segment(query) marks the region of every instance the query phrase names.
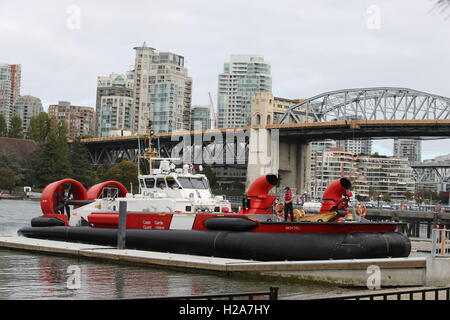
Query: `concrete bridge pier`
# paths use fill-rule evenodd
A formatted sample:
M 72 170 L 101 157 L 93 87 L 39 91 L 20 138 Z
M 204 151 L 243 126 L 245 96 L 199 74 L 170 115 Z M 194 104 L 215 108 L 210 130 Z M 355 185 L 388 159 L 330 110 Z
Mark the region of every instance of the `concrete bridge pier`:
M 288 186 L 295 189 L 298 192 L 302 193 L 306 191 L 307 176 L 309 178 L 310 164 L 310 149 L 309 144 L 300 144 L 297 142 L 287 142 L 279 140 L 279 132 L 276 128 L 271 130 L 260 128 L 250 129 L 249 149 L 247 171 L 246 188 L 248 188 L 249 184 L 261 175 L 272 173 L 278 175 L 281 180 L 280 187 L 284 187 Z
M 310 144 L 300 144 L 293 142 L 280 142 L 279 147 L 279 159 L 280 157 L 278 172 L 280 180 L 281 178 L 280 186 L 294 188 L 296 192 L 303 193 L 307 191 L 307 180 L 310 174 Z
M 269 174 L 273 174 L 278 175 L 279 157 L 279 150 L 278 131 L 274 135 L 270 130 L 256 128 L 254 129 L 250 129 L 250 136 L 248 148 L 247 174 L 246 183 L 246 189 L 257 178 L 262 175 Z

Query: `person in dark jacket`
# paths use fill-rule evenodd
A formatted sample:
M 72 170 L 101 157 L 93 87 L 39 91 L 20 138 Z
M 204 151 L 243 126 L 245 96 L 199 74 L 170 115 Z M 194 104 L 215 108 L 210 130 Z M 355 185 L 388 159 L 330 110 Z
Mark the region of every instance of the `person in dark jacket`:
M 292 223 L 294 221 L 293 212 L 293 196 L 292 192 L 289 187 L 287 187 L 283 190 L 285 191 L 284 198 L 285 205 L 284 212 L 285 221 L 288 221 L 288 216 L 290 215 Z

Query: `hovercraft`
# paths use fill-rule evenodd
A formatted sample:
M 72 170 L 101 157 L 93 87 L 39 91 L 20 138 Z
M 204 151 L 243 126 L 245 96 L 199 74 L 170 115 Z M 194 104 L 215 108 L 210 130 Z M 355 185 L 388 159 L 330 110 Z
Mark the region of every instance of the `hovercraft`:
M 361 218 L 359 222 L 348 218 L 346 193 L 351 186 L 349 179 L 341 178 L 331 183 L 325 192 L 320 214 L 299 217 L 294 221 L 284 221 L 274 209 L 277 197 L 268 193 L 278 182 L 277 176 L 269 174 L 256 179 L 249 188 L 239 212 L 233 213 L 229 202 L 218 196 L 213 196 L 210 192 L 206 176 L 186 171 L 174 172 L 167 170 L 167 163 L 163 163 L 163 167 L 149 175 L 139 177 L 141 192 L 135 195 L 129 194 L 123 185 L 112 180 L 92 187 L 87 191 L 77 180 L 66 179 L 50 184 L 44 189 L 41 200 L 42 216 L 33 218 L 30 226 L 17 231 L 25 237 L 116 246 L 120 201 L 127 201 L 126 244 L 127 248 L 166 252 L 267 261 L 274 260 L 299 260 L 354 259 L 392 257 L 408 257 L 411 248 L 409 238 L 395 230 L 399 224 L 392 222 L 374 222 Z
M 86 190 L 82 184 L 73 179 L 64 179 L 50 184 L 43 190 L 41 201 L 42 216 L 33 218 L 30 226 L 18 230 L 19 235 L 34 238 L 115 246 L 117 241 L 120 202 L 125 201 L 127 206 L 126 225 L 126 248 L 186 254 L 267 261 L 300 260 L 355 259 L 395 257 L 407 257 L 411 250 L 410 239 L 397 231 L 398 223 L 370 221 L 360 216 L 350 215 L 348 211 L 351 183 L 347 178 L 337 179 L 328 186 L 324 193 L 319 213 L 311 215 L 303 214 L 297 210 L 294 221 L 285 221 L 276 196 L 268 193 L 280 182 L 275 174 L 264 175 L 256 179 L 249 187 L 238 212 L 232 212 L 231 204 L 221 196 L 215 196 L 211 192 L 206 175 L 196 172 L 194 167 L 186 164 L 178 169 L 170 159 L 151 158 L 155 151 L 148 149 L 146 154 L 150 164 L 149 175 L 138 175 L 140 193 L 132 194 L 119 182 L 109 181 L 98 184 Z M 152 168 L 152 160 L 160 161 L 158 170 Z

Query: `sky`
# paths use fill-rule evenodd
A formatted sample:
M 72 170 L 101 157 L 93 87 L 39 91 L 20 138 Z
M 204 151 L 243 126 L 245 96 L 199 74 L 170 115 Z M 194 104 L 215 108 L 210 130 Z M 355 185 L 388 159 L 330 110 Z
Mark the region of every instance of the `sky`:
M 231 54 L 259 54 L 272 64 L 272 91 L 275 96 L 289 98 L 307 98 L 327 91 L 350 88 L 386 86 L 403 87 L 450 97 L 450 9 L 441 13 L 435 7 L 437 0 L 349 0 L 343 1 L 321 0 L 311 1 L 295 0 L 190 0 L 78 1 L 74 0 L 38 1 L 0 0 L 0 62 L 22 64 L 22 95 L 28 94 L 41 98 L 45 109 L 61 100 L 70 101 L 75 105 L 95 106 L 97 76 L 127 72 L 134 63 L 134 47 L 144 43 L 161 51 L 170 51 L 184 56 L 189 75 L 193 80 L 193 104 L 209 104 L 210 92 L 216 105 L 218 75 Z M 423 142 L 422 159 L 450 153 L 450 139 Z M 374 142 L 374 152 L 392 155 L 392 139 Z

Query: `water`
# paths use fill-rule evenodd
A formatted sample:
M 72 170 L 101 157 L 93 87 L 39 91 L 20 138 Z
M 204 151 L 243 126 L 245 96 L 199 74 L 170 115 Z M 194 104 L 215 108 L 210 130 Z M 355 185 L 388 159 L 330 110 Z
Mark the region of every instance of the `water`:
M 294 282 L 269 280 L 241 279 L 225 276 L 206 274 L 198 272 L 180 271 L 169 270 L 148 266 L 126 265 L 116 264 L 72 257 L 65 257 L 10 250 L 0 248 L 0 299 L 103 299 L 132 298 L 154 296 L 166 296 L 212 294 L 259 291 L 268 291 L 270 286 L 280 286 L 279 297 L 297 296 L 304 297 L 319 296 L 323 294 L 341 294 L 351 290 L 332 285 L 307 282 Z M 0 201 L 0 236 L 15 236 L 19 228 L 30 225 L 30 218 L 41 215 L 40 211 L 39 202 L 22 200 L 4 200 Z M 74 284 L 71 280 L 74 274 L 73 270 L 80 272 L 80 281 Z

